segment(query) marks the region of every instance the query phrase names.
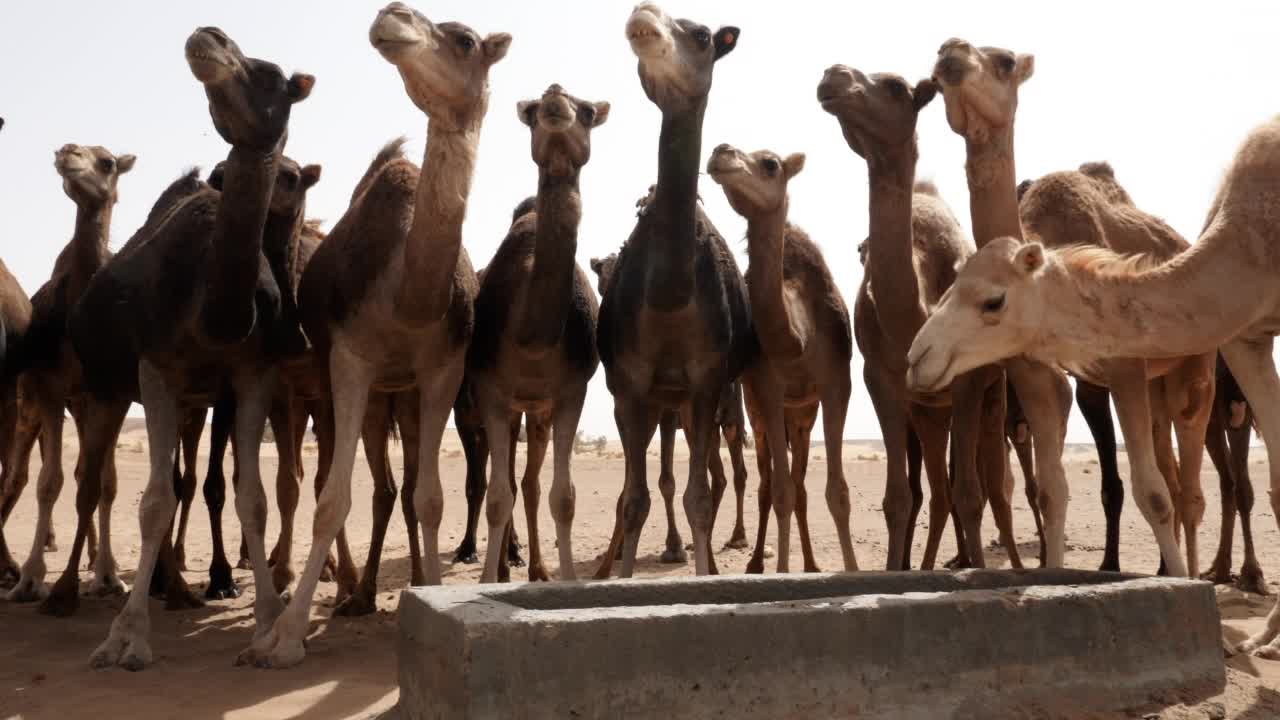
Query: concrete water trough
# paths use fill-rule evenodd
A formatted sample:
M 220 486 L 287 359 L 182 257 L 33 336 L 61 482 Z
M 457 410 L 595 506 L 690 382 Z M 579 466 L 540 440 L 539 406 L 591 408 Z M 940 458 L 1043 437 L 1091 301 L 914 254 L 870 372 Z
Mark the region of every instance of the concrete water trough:
M 978 570 L 955 573 L 879 573 L 693 578 L 582 583 L 447 586 L 406 590 L 401 596 L 399 647 L 400 715 L 407 718 L 735 718 L 993 718 L 1017 708 L 1054 705 L 1101 710 L 1121 708 L 1168 689 L 1213 694 L 1225 681 L 1219 614 L 1212 586 L 1204 582 L 1069 570 Z

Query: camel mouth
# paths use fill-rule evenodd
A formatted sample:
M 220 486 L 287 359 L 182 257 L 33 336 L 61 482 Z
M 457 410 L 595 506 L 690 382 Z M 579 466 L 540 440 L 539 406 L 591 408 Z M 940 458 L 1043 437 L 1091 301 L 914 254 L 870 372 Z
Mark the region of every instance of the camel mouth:
M 185 57 L 193 74 L 202 83 L 217 82 L 230 74 L 239 66 L 239 62 L 232 50 L 234 43 L 218 30 L 204 28 L 199 28 L 189 37 L 184 48 Z
M 706 172 L 718 183 L 724 178 L 749 173 L 748 167 L 736 150 L 718 147 L 708 161 Z
M 635 52 L 651 51 L 658 46 L 665 46 L 670 44 L 670 37 L 664 26 L 661 17 L 646 6 L 641 6 L 636 9 L 628 20 L 625 32 L 628 40 Z
M 371 26 L 369 33 L 369 41 L 376 50 L 385 55 L 399 54 L 421 45 L 428 50 L 434 50 L 436 45 L 427 33 L 421 32 L 402 16 L 409 10 L 396 3 L 380 12 Z

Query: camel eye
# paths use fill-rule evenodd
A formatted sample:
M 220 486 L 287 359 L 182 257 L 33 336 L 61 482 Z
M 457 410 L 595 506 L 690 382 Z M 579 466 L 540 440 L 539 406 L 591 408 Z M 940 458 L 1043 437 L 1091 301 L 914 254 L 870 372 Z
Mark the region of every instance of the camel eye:
M 1006 296 L 1002 293 L 1000 296 L 986 300 L 982 305 L 983 312 L 988 313 L 993 313 L 998 312 L 1004 308 Z
M 299 177 L 293 173 L 283 174 L 282 177 L 283 183 L 286 189 L 292 191 L 297 187 L 299 181 Z
M 466 53 L 470 53 L 475 47 L 475 42 L 469 35 L 461 35 L 457 37 L 456 42 L 459 48 Z
M 771 158 L 767 158 L 763 161 L 762 166 L 767 175 L 771 177 L 775 176 L 780 168 L 780 163 L 775 159 Z
M 1005 73 L 1010 73 L 1014 70 L 1016 63 L 1013 57 L 1005 55 L 998 57 L 997 63 L 1000 70 Z
M 692 34 L 695 41 L 703 48 L 709 46 L 711 39 L 710 33 L 704 29 L 697 29 Z
M 890 93 L 896 97 L 903 97 L 907 92 L 907 87 L 901 80 L 895 79 L 889 79 L 884 81 L 886 86 Z
M 578 111 L 580 120 L 585 125 L 590 126 L 594 121 L 596 116 L 596 112 L 595 108 L 589 105 L 582 105 Z
M 98 165 L 101 171 L 105 173 L 109 173 L 113 171 L 115 166 L 115 162 L 114 159 L 108 158 L 103 158 L 98 161 Z

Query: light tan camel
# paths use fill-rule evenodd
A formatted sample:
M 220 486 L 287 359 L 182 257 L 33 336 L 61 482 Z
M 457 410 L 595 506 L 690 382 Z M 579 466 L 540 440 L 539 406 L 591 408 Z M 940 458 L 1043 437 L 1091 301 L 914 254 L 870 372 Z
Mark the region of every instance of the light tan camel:
M 1003 237 L 981 250 L 963 267 L 952 290 L 918 334 L 910 354 L 912 384 L 925 389 L 976 363 L 986 363 L 1018 354 L 1069 367 L 1089 367 L 1112 357 L 1172 359 L 1208 352 L 1218 347 L 1243 391 L 1269 452 L 1280 447 L 1280 381 L 1272 354 L 1274 332 L 1280 319 L 1280 287 L 1274 281 L 1280 270 L 1280 234 L 1274 221 L 1280 198 L 1274 179 L 1280 172 L 1280 117 L 1252 131 L 1234 158 L 1215 199 L 1199 242 L 1164 264 L 1145 270 L 1147 258 L 1127 258 L 1099 248 L 1048 249 L 1038 243 Z M 1269 614 L 1265 628 L 1241 646 L 1269 658 L 1280 657 L 1280 603 Z M 1163 483 L 1152 483 L 1146 502 L 1167 520 L 1173 511 Z M 1270 457 L 1272 509 L 1280 515 L 1280 462 Z
M 511 36 L 500 32 L 484 38 L 459 23 L 436 23 L 398 1 L 379 11 L 368 34 L 372 46 L 399 71 L 409 97 L 429 118 L 423 170 L 399 155 L 380 166 L 316 252 L 303 275 L 299 303 L 308 336 L 319 352 L 328 356 L 335 421 L 335 444 L 331 471 L 318 500 L 311 549 L 293 597 L 272 628 L 258 636 L 238 661 L 266 667 L 287 667 L 303 661 L 311 602 L 330 548 L 351 506 L 351 479 L 357 443 L 371 392 L 383 393 L 417 388 L 419 395 L 419 448 L 414 506 L 423 531 L 424 582 L 441 583 L 438 532 L 444 502 L 438 463 L 439 445 L 463 375 L 466 348 L 470 341 L 477 279 L 460 239 L 483 117 L 488 109 L 488 70 L 506 55 Z
M 942 45 L 933 73 L 944 94 L 948 121 L 954 131 L 965 138 L 974 230 L 980 248 L 1001 235 L 1022 238 L 1024 227 L 1019 211 L 1013 141 L 1013 129 L 1019 86 L 1034 73 L 1034 56 L 1017 54 L 1001 48 L 975 46 L 953 38 Z M 1155 458 L 1148 380 L 1163 373 L 1149 371 L 1146 363 L 1115 363 L 1103 368 L 1070 367 L 1095 384 L 1107 385 L 1113 390 L 1130 458 L 1136 502 L 1155 532 L 1166 567 L 1171 574 L 1185 576 L 1188 569 L 1179 554 L 1173 524 L 1173 505 Z M 1061 567 L 1065 548 L 1064 526 L 1068 492 L 1061 457 L 1069 394 L 1065 393 L 1065 381 L 1051 368 L 1019 357 L 1006 364 L 1033 432 L 1041 505 L 1044 514 L 1047 566 Z M 1183 398 L 1180 405 L 1207 421 L 1212 389 L 1212 360 L 1206 365 L 1208 390 L 1199 404 L 1194 398 Z M 928 389 L 941 384 L 922 384 L 908 380 L 917 388 Z M 1080 241 L 1096 241 L 1106 235 L 1099 232 Z M 992 297 L 991 314 L 1002 312 Z M 1198 473 L 1199 459 L 1189 459 Z M 1203 423 L 1199 429 L 1200 447 L 1203 443 Z M 1202 378 L 1191 382 L 1203 389 Z M 1100 189 L 1104 205 L 1108 196 Z
M 882 429 L 888 461 L 884 509 L 890 537 L 888 569 L 910 569 L 909 555 L 916 517 L 921 504 L 918 479 L 911 481 L 908 467 L 909 435 L 916 433 L 931 488 L 929 532 L 920 568 L 933 569 L 937 550 L 951 510 L 951 482 L 948 477 L 948 427 L 953 433 L 958 486 L 971 487 L 981 448 L 985 495 L 989 498 L 1013 567 L 1022 566 L 1012 531 L 1012 514 L 1002 457 L 1006 455 L 1001 438 L 1003 374 L 997 366 L 964 375 L 944 393 L 911 394 L 905 387 L 906 351 L 930 308 L 953 282 L 956 265 L 974 249 L 932 183 L 914 184 L 918 150 L 915 131 L 919 112 L 934 98 L 938 88 L 932 80 L 923 80 L 913 87 L 895 74 L 868 75 L 840 64 L 827 70 L 817 90 L 822 107 L 838 119 L 849 146 L 867 162 L 870 191 L 870 235 L 865 244 L 866 268 L 854 315 L 855 338 L 864 357 L 864 379 Z M 973 550 L 961 543 L 960 549 L 966 559 Z
M 46 597 L 44 552 L 51 530 L 53 508 L 63 485 L 62 456 L 62 429 L 66 409 L 70 407 L 78 432 L 82 431 L 81 396 L 83 391 L 80 362 L 73 350 L 66 330 L 67 316 L 94 275 L 110 260 L 109 236 L 112 213 L 118 198 L 118 178 L 132 169 L 136 159 L 133 155 L 116 156 L 103 147 L 67 144 L 54 153 L 54 166 L 61 178 L 64 191 L 77 207 L 74 235 L 57 258 L 51 278 L 33 295 L 31 325 L 23 345 L 24 374 L 21 380 L 23 400 L 34 408 L 39 420 L 30 430 L 38 429 L 41 449 L 41 467 L 37 483 L 37 522 L 31 550 L 19 580 L 7 597 L 12 601 L 29 602 Z M 126 587 L 119 579 L 110 544 L 111 503 L 103 501 L 99 507 L 100 540 L 94 563 L 95 577 L 92 590 L 99 593 L 123 593 Z M 13 464 L 26 464 L 31 447 L 30 439 L 17 438 Z M 15 496 L 22 488 L 14 487 Z
M 475 333 L 467 358 L 467 370 L 483 415 L 492 458 L 492 479 L 487 492 L 488 546 L 481 582 L 496 582 L 500 562 L 508 553 L 507 532 L 514 504 L 510 460 L 512 431 L 524 413 L 536 415 L 530 431 L 551 432 L 553 441 L 553 481 L 548 501 L 555 525 L 561 580 L 576 580 L 571 541 L 575 494 L 570 471 L 573 445 L 588 383 L 599 364 L 594 338 L 598 306 L 587 276 L 574 260 L 581 212 L 580 173 L 590 157 L 592 130 L 608 120 L 608 102 L 588 102 L 568 94 L 558 85 L 551 85 L 539 99 L 520 102 L 517 113 L 531 131 L 533 160 L 540 170 L 535 210 L 516 221 L 487 268 L 475 304 Z M 542 563 L 537 518 L 540 489 L 537 474 L 527 476 L 522 490 L 528 526 L 529 579 L 549 580 Z
M 745 371 L 743 386 L 747 412 L 756 437 L 761 498 L 771 498 L 778 512 L 777 571 L 789 571 L 789 542 L 784 503 L 779 510 L 778 496 L 792 493 L 806 572 L 818 572 L 808 533 L 805 488 L 810 434 L 821 405 L 828 462 L 826 501 L 834 519 L 845 571 L 858 570 L 849 527 L 850 501 L 842 463 L 843 430 L 851 389 L 849 370 L 853 345 L 848 310 L 818 248 L 803 231 L 788 222 L 788 183 L 804 168 L 805 156 L 799 152 L 785 157 L 764 149 L 748 154 L 724 143 L 712 150 L 706 172 L 723 189 L 731 207 L 748 221 L 747 240 L 750 263 L 746 275 L 754 325 L 763 352 Z M 748 571 L 763 572 L 763 544 L 768 518 L 768 506 L 762 501 L 756 548 Z M 789 452 L 790 476 L 774 476 L 771 454 Z M 773 484 L 793 486 L 782 491 Z

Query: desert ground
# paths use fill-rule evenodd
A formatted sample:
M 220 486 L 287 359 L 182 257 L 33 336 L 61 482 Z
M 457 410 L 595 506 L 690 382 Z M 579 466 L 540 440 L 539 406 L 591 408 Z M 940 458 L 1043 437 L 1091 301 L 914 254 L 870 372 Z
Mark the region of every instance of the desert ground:
M 236 570 L 236 580 L 246 592 L 234 601 L 212 602 L 200 610 L 165 612 L 160 602 L 152 601 L 152 642 L 157 662 L 142 673 L 90 669 L 86 660 L 123 604 L 123 597 L 84 597 L 78 614 L 66 620 L 38 615 L 34 606 L 0 602 L 0 717 L 129 717 L 135 720 L 154 718 L 333 718 L 378 716 L 396 704 L 395 644 L 397 596 L 408 580 L 408 551 L 402 516 L 397 512 L 392 521 L 380 576 L 379 613 L 361 619 L 329 618 L 335 585 L 320 584 L 306 661 L 296 669 L 271 671 L 233 667 L 233 660 L 251 639 L 253 574 Z M 1280 663 L 1237 655 L 1228 659 L 1228 685 L 1221 695 L 1207 699 L 1172 692 L 1114 716 L 1140 718 L 1280 718 Z M 607 545 L 624 464 L 619 446 L 612 444 L 575 455 L 577 508 L 574 536 L 579 575 L 590 575 Z M 881 568 L 886 550 L 881 500 L 886 464 L 875 442 L 845 442 L 843 460 L 852 491 L 854 540 L 862 568 Z M 1091 446 L 1073 446 L 1065 455 L 1072 494 L 1068 523 L 1067 566 L 1093 569 L 1101 561 L 1104 521 L 1099 500 L 1097 463 Z M 132 419 L 122 434 L 118 454 L 120 485 L 115 507 L 113 543 L 125 582 L 131 581 L 139 550 L 137 510 L 147 471 L 145 431 Z M 447 432 L 441 462 L 446 488 L 446 512 L 441 534 L 446 583 L 477 582 L 479 565 L 451 565 L 452 551 L 465 530 L 464 459 L 452 430 Z M 810 512 L 815 552 L 823 569 L 839 569 L 840 551 L 822 495 L 827 459 L 825 449 L 816 443 L 809 464 Z M 1262 449 L 1256 449 L 1249 469 L 1259 488 L 1254 527 L 1264 570 L 1269 579 L 1280 579 L 1280 536 L 1265 493 L 1267 470 Z M 665 528 L 656 481 L 658 460 L 655 440 L 649 458 L 654 504 L 642 539 L 640 576 L 691 575 L 693 567 L 658 564 Z M 1238 641 L 1261 626 L 1272 600 L 1223 587 L 1218 594 L 1227 640 Z M 47 554 L 50 582 L 64 565 L 74 531 L 72 472 L 77 447 L 70 422 L 64 456 L 68 481 L 53 516 L 60 549 Z M 1128 499 L 1123 521 L 1122 562 L 1127 571 L 1154 571 L 1159 561 L 1154 541 L 1135 506 Z M 355 555 L 362 564 L 370 526 L 370 478 L 362 457 L 357 459 L 353 508 L 346 526 Z M 187 543 L 188 582 L 201 589 L 210 557 L 208 517 L 198 492 Z M 1212 561 L 1220 524 L 1218 482 L 1207 457 L 1202 478 L 1209 509 L 1200 532 L 1202 564 Z M 35 528 L 35 487 L 29 487 L 4 531 L 21 562 Z M 1038 546 L 1020 475 L 1013 502 L 1020 553 L 1034 565 Z M 299 508 L 295 567 L 299 570 L 306 553 L 314 504 L 309 487 Z M 752 538 L 757 527 L 754 455 L 748 450 L 747 531 Z M 549 572 L 555 573 L 554 527 L 544 501 L 540 523 Z M 718 550 L 717 561 L 723 572 L 741 572 L 749 551 Z M 265 444 L 261 462 L 273 506 L 276 459 L 272 446 Z M 722 546 L 732 527 L 731 490 L 717 525 L 714 547 Z M 237 549 L 238 523 L 230 504 L 223 520 L 232 554 Z M 928 519 L 926 502 L 912 557 L 919 560 Z M 987 563 L 996 567 L 1008 565 L 1005 552 L 989 544 Z M 1069 708 L 1041 709 L 1034 717 L 1081 717 Z M 678 447 L 676 468 L 681 490 L 688 457 Z M 954 535 L 947 529 L 940 558 L 954 554 Z M 314 467 L 315 445 L 310 437 L 303 455 L 310 471 Z M 983 537 L 993 540 L 997 534 L 988 514 Z M 279 518 L 269 518 L 268 541 L 273 543 Z M 523 506 L 517 502 L 517 519 L 524 540 Z M 793 567 L 800 567 L 799 542 L 794 542 Z M 207 434 L 200 455 L 201 469 L 206 465 Z M 392 458 L 400 468 L 400 447 L 395 447 Z M 86 589 L 92 574 L 86 571 L 81 576 Z M 685 541 L 691 537 L 681 518 Z

